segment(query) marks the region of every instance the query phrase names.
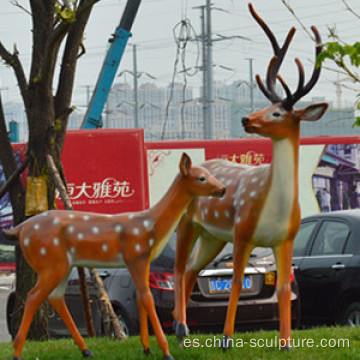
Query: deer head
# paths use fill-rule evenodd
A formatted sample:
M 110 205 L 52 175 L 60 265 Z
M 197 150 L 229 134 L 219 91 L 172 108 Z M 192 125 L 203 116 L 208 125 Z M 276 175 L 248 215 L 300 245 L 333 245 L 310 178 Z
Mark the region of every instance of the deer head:
M 265 86 L 259 75 L 256 75 L 256 80 L 260 89 L 267 98 L 271 101 L 273 105 L 260 111 L 254 113 L 242 118 L 242 123 L 247 133 L 255 133 L 264 136 L 274 138 L 284 138 L 289 137 L 289 131 L 298 131 L 300 120 L 316 121 L 320 119 L 328 108 L 328 103 L 323 103 L 313 104 L 303 109 L 298 110 L 293 108 L 296 102 L 309 93 L 319 79 L 321 68 L 315 65 L 310 80 L 305 84 L 305 75 L 304 68 L 301 62 L 297 57 L 295 60 L 299 74 L 299 79 L 296 91 L 292 93 L 283 78 L 278 73 L 287 51 L 296 31 L 294 27 L 290 29 L 282 47 L 280 47 L 273 33 L 265 23 L 261 17 L 256 13 L 250 2 L 249 9 L 254 18 L 262 28 L 269 39 L 273 49 L 274 55 L 271 60 L 268 67 Z M 315 60 L 321 51 L 321 37 L 316 27 L 312 25 L 311 29 L 314 34 L 316 43 L 315 50 Z M 283 88 L 286 96 L 282 99 L 276 92 L 276 83 L 278 79 Z

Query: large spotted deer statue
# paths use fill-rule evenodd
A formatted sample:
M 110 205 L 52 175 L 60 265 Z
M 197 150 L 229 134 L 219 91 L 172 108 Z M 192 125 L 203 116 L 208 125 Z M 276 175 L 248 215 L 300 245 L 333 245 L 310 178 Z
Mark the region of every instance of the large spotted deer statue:
M 50 211 L 32 218 L 4 233 L 8 238 L 19 239 L 21 248 L 28 263 L 38 273 L 38 281 L 27 297 L 23 318 L 14 343 L 14 360 L 19 360 L 29 327 L 34 314 L 43 301 L 47 299 L 66 324 L 75 342 L 81 350 L 84 357 L 91 357 L 92 353 L 88 350 L 69 313 L 64 300 L 64 294 L 69 274 L 73 266 L 99 267 L 118 267 L 125 264 L 128 268 L 137 289 L 138 304 L 140 323 L 141 340 L 146 354 L 152 353 L 149 346 L 148 315 L 165 359 L 173 359 L 156 313 L 152 295 L 149 288 L 149 272 L 150 262 L 159 255 L 173 232 L 186 208 L 195 196 L 222 196 L 225 192 L 225 187 L 204 168 L 192 165 L 190 157 L 183 153 L 180 163 L 180 171 L 165 195 L 156 205 L 149 209 L 141 212 L 113 215 L 106 215 L 73 211 Z
M 259 246 L 273 248 L 277 266 L 277 293 L 280 317 L 280 337 L 287 348 L 290 344 L 291 328 L 290 297 L 290 280 L 292 261 L 293 243 L 300 224 L 300 209 L 298 199 L 298 172 L 300 125 L 301 120 L 315 121 L 322 117 L 329 104 L 324 103 L 314 104 L 300 110 L 293 109 L 294 104 L 311 90 L 319 78 L 320 68 L 315 67 L 309 81 L 304 86 L 304 69 L 299 59 L 295 59 L 299 73 L 298 89 L 292 94 L 278 71 L 295 32 L 295 27 L 290 30 L 282 47 L 279 46 L 272 32 L 249 3 L 250 12 L 265 32 L 270 41 L 275 54 L 269 64 L 265 86 L 258 75 L 256 78 L 258 85 L 267 98 L 272 102 L 272 106 L 242 118 L 242 125 L 247 133 L 262 135 L 271 139 L 273 146 L 272 164 L 255 167 L 235 164 L 225 160 L 209 160 L 202 165 L 227 186 L 226 196 L 220 199 L 194 199 L 181 221 L 178 228 L 177 255 L 175 266 L 175 307 L 174 314 L 176 335 L 180 338 L 187 335 L 188 331 L 186 324 L 186 307 L 198 274 L 222 249 L 227 242 L 233 242 L 233 272 L 232 285 L 224 331 L 224 335 L 221 346 L 227 348 L 234 331 L 235 316 L 243 281 L 243 274 L 249 256 L 253 248 Z M 316 42 L 316 57 L 321 50 L 320 44 L 321 40 L 317 29 L 312 27 Z M 276 78 L 280 81 L 286 95 L 283 100 L 276 92 Z M 193 246 L 192 255 L 188 256 Z

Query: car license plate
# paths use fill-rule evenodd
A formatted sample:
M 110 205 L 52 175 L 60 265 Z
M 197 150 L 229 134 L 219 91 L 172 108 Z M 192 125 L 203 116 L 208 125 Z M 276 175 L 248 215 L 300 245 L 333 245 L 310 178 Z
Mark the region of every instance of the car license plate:
M 232 279 L 230 278 L 213 278 L 209 279 L 209 289 L 211 294 L 213 294 L 230 293 L 232 285 Z M 245 276 L 243 282 L 243 290 L 251 290 L 252 288 L 252 280 L 251 276 Z

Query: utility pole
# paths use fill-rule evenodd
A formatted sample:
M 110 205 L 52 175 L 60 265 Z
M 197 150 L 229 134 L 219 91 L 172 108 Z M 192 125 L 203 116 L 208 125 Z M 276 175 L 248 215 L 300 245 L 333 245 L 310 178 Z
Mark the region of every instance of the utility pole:
M 246 59 L 249 61 L 249 73 L 250 77 L 249 82 L 250 93 L 250 97 L 251 113 L 255 112 L 254 111 L 254 89 L 253 74 L 253 60 L 255 59 L 250 58 Z
M 195 7 L 193 9 L 200 9 L 201 29 L 202 57 L 203 87 L 202 99 L 204 132 L 203 135 L 205 139 L 211 139 L 213 134 L 212 105 L 212 50 L 211 27 L 211 7 L 210 0 L 206 0 L 206 5 Z
M 212 77 L 213 79 L 212 72 L 212 40 L 211 17 L 211 5 L 210 0 L 206 0 L 206 36 L 207 64 L 206 62 L 207 70 L 207 92 L 208 120 L 207 118 L 209 131 L 208 136 L 209 140 L 213 138 L 213 117 L 212 108 L 213 110 L 212 101 Z
M 138 81 L 137 62 L 137 54 L 136 45 L 132 43 L 133 51 L 133 74 L 134 94 L 134 126 L 135 128 L 139 128 L 139 120 L 138 93 Z
M 207 83 L 208 79 L 207 74 L 208 67 L 207 67 L 206 44 L 206 37 L 205 16 L 205 6 L 196 7 L 201 10 L 200 20 L 201 18 L 201 29 L 202 51 L 202 62 L 203 84 L 202 102 L 203 112 L 203 135 L 204 139 L 210 139 L 210 130 L 209 126 L 210 126 L 208 119 L 209 118 L 208 113 L 209 109 L 208 104 L 208 87 Z

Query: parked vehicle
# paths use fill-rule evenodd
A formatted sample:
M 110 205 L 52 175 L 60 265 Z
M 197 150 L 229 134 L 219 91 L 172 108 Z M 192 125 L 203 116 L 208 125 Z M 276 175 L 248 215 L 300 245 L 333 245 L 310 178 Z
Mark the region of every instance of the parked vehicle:
M 304 218 L 295 241 L 294 250 L 293 266 L 296 278 L 299 286 L 301 303 L 301 320 L 304 325 L 321 324 L 332 324 L 337 323 L 355 326 L 360 326 L 360 242 L 360 210 L 347 210 L 316 215 Z
M 278 305 L 275 291 L 276 279 L 275 261 L 271 249 L 256 248 L 252 253 L 245 271 L 244 288 L 240 298 L 236 320 L 236 328 L 245 329 L 278 328 Z M 189 327 L 193 330 L 220 331 L 224 323 L 231 286 L 232 266 L 232 244 L 228 244 L 209 266 L 200 273 L 189 303 L 188 310 Z M 174 297 L 173 270 L 175 258 L 175 235 L 169 242 L 159 257 L 151 264 L 150 279 L 150 285 L 159 318 L 165 331 L 172 332 L 173 319 L 171 313 L 174 307 Z M 125 330 L 126 334 L 130 335 L 137 334 L 139 330 L 136 297 L 136 289 L 126 268 L 118 269 L 99 269 L 99 273 L 103 280 L 114 308 Z M 66 302 L 73 317 L 81 332 L 86 333 L 76 268 L 70 277 L 66 293 Z M 96 296 L 93 284 L 88 280 L 92 302 L 91 302 L 96 331 L 98 335 L 102 333 L 102 325 L 99 300 Z M 50 334 L 54 337 L 68 335 L 68 331 L 60 318 L 50 309 Z M 296 282 L 292 281 L 292 315 L 294 326 L 299 322 L 299 300 Z M 14 310 L 13 305 L 14 293 L 11 293 L 8 300 L 7 315 L 9 331 L 12 335 L 11 320 L 11 315 Z
M 16 265 L 15 264 L 15 246 L 13 242 L 6 239 L 1 230 L 1 229 L 10 227 L 12 224 L 12 210 L 10 206 L 6 206 L 1 208 L 0 209 L 0 272 L 15 272 Z

